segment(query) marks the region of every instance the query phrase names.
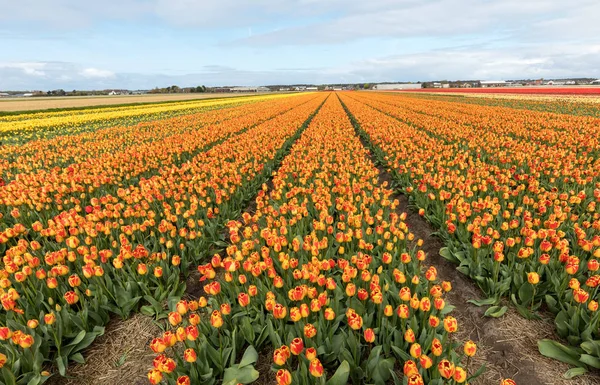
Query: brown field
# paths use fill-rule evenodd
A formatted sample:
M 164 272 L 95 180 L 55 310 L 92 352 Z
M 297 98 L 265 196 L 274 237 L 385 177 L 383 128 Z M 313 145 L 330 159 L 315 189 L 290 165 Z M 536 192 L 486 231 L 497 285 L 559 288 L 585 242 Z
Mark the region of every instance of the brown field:
M 41 97 L 19 98 L 0 98 L 0 111 L 8 111 L 6 112 L 37 110 L 79 107 L 126 104 L 133 103 L 147 103 L 169 101 L 216 98 L 232 97 L 248 95 L 256 95 L 259 93 L 211 93 L 201 94 L 196 93 L 192 94 L 151 94 L 141 95 L 107 96 L 71 97 Z

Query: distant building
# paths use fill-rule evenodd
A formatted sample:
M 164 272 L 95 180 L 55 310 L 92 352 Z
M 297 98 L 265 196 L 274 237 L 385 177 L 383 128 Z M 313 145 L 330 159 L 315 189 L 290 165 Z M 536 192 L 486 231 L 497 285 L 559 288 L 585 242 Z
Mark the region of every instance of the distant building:
M 7 97 L 11 96 L 10 94 L 2 92 L 1 94 L 0 92 L 0 97 Z
M 592 84 L 596 85 L 600 84 L 600 79 L 596 79 L 598 80 L 594 80 L 589 83 Z
M 311 92 L 318 91 L 318 87 L 310 86 L 312 87 L 306 87 L 306 89 L 304 90 Z
M 423 86 L 419 83 L 393 83 L 391 84 L 376 84 L 373 88 L 373 89 L 378 90 L 396 90 L 415 89 L 419 89 Z
M 433 84 L 433 88 L 442 88 L 442 83 L 438 82 L 434 82 Z
M 254 87 L 232 87 L 231 90 L 233 92 L 256 92 L 256 88 Z
M 509 85 L 509 83 L 503 80 L 490 80 L 486 81 L 481 81 L 480 83 L 482 87 L 503 87 Z

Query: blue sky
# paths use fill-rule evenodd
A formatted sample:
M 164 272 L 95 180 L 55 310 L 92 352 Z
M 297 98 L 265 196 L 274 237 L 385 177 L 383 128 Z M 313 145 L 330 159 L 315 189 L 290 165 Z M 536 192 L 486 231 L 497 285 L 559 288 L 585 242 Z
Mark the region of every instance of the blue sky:
M 172 85 L 262 85 L 266 84 L 413 81 L 444 79 L 492 79 L 572 77 L 600 77 L 600 2 L 593 0 L 552 1 L 548 0 L 347 0 L 102 0 L 0 0 L 0 90 L 55 89 L 149 88 Z

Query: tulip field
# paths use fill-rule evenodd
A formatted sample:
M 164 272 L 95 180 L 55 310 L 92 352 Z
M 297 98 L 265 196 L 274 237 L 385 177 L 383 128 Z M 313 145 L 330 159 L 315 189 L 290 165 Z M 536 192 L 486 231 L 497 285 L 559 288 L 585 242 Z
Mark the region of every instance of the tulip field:
M 67 378 L 72 365 L 86 365 L 86 351 L 96 345 L 111 320 L 124 320 L 139 312 L 161 328 L 145 347 L 153 359 L 143 370 L 144 383 L 178 385 L 201 384 L 391 384 L 414 385 L 479 384 L 517 385 L 508 369 L 490 383 L 484 373 L 495 365 L 480 358 L 479 343 L 462 334 L 461 306 L 484 307 L 485 318 L 500 319 L 513 311 L 526 321 L 549 320 L 554 334 L 538 341 L 539 359 L 559 360 L 571 367 L 564 377 L 596 376 L 600 363 L 600 119 L 590 114 L 569 113 L 551 105 L 543 109 L 417 97 L 403 93 L 319 92 L 9 115 L 0 118 L 0 256 L 0 384 L 35 385 Z M 435 230 L 444 247 L 430 255 L 398 197 L 408 197 L 409 209 Z M 454 268 L 482 294 L 478 300 L 452 303 L 453 281 L 444 279 L 447 266 Z M 189 277 L 195 277 L 200 294 L 190 294 Z

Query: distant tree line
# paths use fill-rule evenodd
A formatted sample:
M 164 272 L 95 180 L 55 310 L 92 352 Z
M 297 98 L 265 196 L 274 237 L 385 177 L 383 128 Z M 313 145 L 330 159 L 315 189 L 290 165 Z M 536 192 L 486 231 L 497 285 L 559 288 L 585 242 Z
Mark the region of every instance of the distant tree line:
M 156 87 L 148 92 L 152 94 L 156 94 L 185 93 L 202 93 L 207 92 L 207 88 L 203 85 L 195 87 L 185 87 L 183 88 L 176 85 L 166 87 L 162 88 Z

